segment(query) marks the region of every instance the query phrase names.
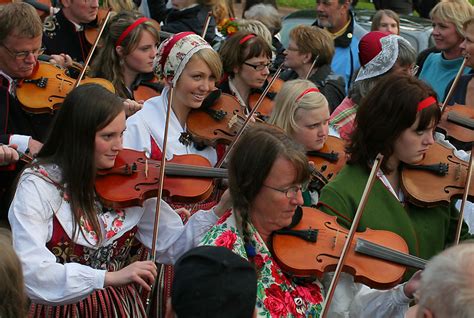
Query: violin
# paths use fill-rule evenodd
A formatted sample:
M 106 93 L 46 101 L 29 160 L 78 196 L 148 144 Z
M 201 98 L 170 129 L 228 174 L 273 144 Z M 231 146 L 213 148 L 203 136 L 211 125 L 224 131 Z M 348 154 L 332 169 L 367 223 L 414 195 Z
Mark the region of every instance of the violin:
M 426 153 L 423 159 L 418 163 L 413 165 L 403 164 L 401 174 L 401 187 L 410 202 L 421 207 L 431 207 L 441 205 L 449 205 L 453 197 L 461 197 L 465 191 L 465 186 L 468 167 L 468 163 L 458 158 L 454 155 L 453 150 L 435 142 Z M 468 192 L 469 198 L 473 198 L 474 192 L 473 186 L 471 186 Z
M 274 106 L 273 100 L 274 99 L 268 96 L 275 96 L 280 90 L 284 82 L 281 78 L 276 78 L 269 90 L 267 94 L 259 107 L 258 112 L 259 113 L 264 116 L 270 116 L 271 113 Z M 249 106 L 252 110 L 259 98 L 261 94 L 256 92 L 249 95 Z M 273 77 L 270 76 L 267 83 L 271 81 Z
M 51 112 L 59 107 L 65 97 L 74 87 L 76 80 L 67 75 L 67 70 L 58 67 L 48 62 L 38 61 L 36 69 L 31 76 L 22 80 L 18 85 L 16 92 L 17 98 L 26 110 L 33 113 L 42 113 Z M 86 78 L 82 80 L 81 84 L 90 83 L 95 83 L 101 85 L 110 91 L 115 93 L 115 90 L 112 83 L 102 78 Z
M 308 160 L 314 162 L 315 168 L 318 172 L 317 177 L 318 182 L 315 184 L 311 181 L 310 186 L 311 190 L 315 190 L 319 192 L 322 188 L 325 185 L 335 177 L 345 164 L 348 158 L 348 157 L 345 151 L 345 141 L 334 136 L 328 136 L 323 148 L 317 151 L 308 151 L 307 154 Z
M 87 25 L 84 29 L 84 34 L 87 41 L 90 45 L 94 44 L 98 36 L 100 29 L 100 28 L 104 22 L 108 12 L 108 10 L 99 7 L 96 20 L 97 22 L 93 25 Z
M 334 271 L 340 256 L 348 231 L 337 223 L 335 216 L 331 216 L 317 209 L 306 207 L 298 207 L 293 218 L 293 222 L 289 227 L 274 232 L 272 238 L 273 255 L 282 269 L 293 276 L 300 277 L 320 277 L 326 272 Z M 370 287 L 380 289 L 388 289 L 394 287 L 401 281 L 406 270 L 406 266 L 421 269 L 425 268 L 426 260 L 407 254 L 409 250 L 407 245 L 403 238 L 391 231 L 367 229 L 363 232 L 357 232 L 344 266 L 343 271 L 353 275 L 356 282 L 360 282 Z
M 464 143 L 469 143 L 474 142 L 474 109 L 468 106 L 456 104 L 452 106 L 446 106 L 446 108 L 442 115 L 441 119 L 437 127 L 444 131 L 446 136 L 454 139 Z
M 112 168 L 99 170 L 96 177 L 95 186 L 96 192 L 103 204 L 110 207 L 119 208 L 142 205 L 145 200 L 152 197 L 156 197 L 157 193 L 156 189 L 159 182 L 160 161 L 148 159 L 143 152 L 123 148 L 119 153 Z M 227 169 L 212 168 L 210 162 L 202 156 L 190 154 L 192 155 L 175 155 L 172 160 L 168 161 L 165 167 L 165 174 L 163 194 L 175 202 L 194 203 L 207 199 L 213 191 L 213 182 L 211 178 L 227 178 Z
M 199 109 L 191 110 L 188 116 L 186 124 L 188 133 L 193 141 L 207 145 L 215 146 L 219 143 L 230 144 L 241 128 L 246 119 L 245 113 L 237 99 L 233 96 L 225 93 L 221 94 L 218 89 L 210 94 L 207 99 Z
M 154 74 L 145 74 L 143 79 L 136 85 L 133 90 L 133 94 L 134 100 L 139 101 L 145 101 L 153 97 L 160 96 L 164 86 L 163 82 L 158 79 Z

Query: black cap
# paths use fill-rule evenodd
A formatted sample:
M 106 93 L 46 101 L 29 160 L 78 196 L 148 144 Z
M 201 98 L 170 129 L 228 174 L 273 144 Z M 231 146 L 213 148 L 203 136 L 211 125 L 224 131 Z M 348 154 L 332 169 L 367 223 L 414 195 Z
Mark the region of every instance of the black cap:
M 255 309 L 257 285 L 257 281 L 255 269 L 249 262 L 225 247 L 207 246 L 202 246 L 193 249 L 184 254 L 176 263 L 174 269 L 174 277 L 172 289 L 172 306 L 178 318 L 187 317 L 202 317 L 251 318 Z

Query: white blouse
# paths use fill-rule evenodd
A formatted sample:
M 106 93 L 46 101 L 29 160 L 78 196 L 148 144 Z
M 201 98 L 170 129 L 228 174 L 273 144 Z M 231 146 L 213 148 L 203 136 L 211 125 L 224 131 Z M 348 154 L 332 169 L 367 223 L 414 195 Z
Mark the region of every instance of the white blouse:
M 76 302 L 86 297 L 95 290 L 104 288 L 105 270 L 97 269 L 77 263 L 57 264 L 56 257 L 46 246 L 53 236 L 53 214 L 71 238 L 74 225 L 70 205 L 62 196 L 57 186 L 28 168 L 21 176 L 9 213 L 9 221 L 11 226 L 15 251 L 21 260 L 27 293 L 31 300 L 37 303 L 56 305 Z M 196 212 L 184 226 L 181 219 L 166 202 L 161 201 L 158 235 L 156 247 L 157 262 L 168 264 L 172 264 L 185 252 L 198 244 L 202 237 L 218 219 L 215 214 L 204 211 Z M 143 207 L 132 207 L 121 210 L 112 210 L 98 215 L 99 221 L 103 228 L 103 240 L 100 247 L 109 245 L 135 226 L 137 226 L 136 238 L 147 247 L 151 248 L 156 197 L 146 201 Z M 86 247 L 98 249 L 91 243 L 97 240 L 83 227 L 85 238 L 79 230 L 75 242 Z M 60 169 L 56 166 L 47 167 L 48 176 L 54 180 L 60 180 Z M 119 214 L 121 222 L 116 223 L 109 221 L 117 219 Z

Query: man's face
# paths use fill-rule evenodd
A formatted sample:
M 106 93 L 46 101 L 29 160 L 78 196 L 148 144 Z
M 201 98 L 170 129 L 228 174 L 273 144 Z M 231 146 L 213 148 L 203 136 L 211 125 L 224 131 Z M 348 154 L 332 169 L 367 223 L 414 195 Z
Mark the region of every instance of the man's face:
M 63 9 L 66 17 L 71 21 L 77 24 L 84 24 L 89 23 L 95 20 L 97 16 L 99 5 L 98 0 L 63 0 L 62 3 L 64 7 Z
M 316 7 L 318 18 L 320 25 L 326 28 L 331 32 L 334 33 L 340 30 L 347 23 L 348 19 L 348 11 L 350 3 L 349 1 L 345 1 L 344 4 L 340 4 L 337 0 L 317 0 Z
M 17 36 L 13 33 L 7 37 L 0 45 L 0 69 L 5 73 L 11 77 L 20 79 L 28 77 L 32 74 L 35 65 L 37 61 L 37 57 L 41 50 L 42 36 L 31 38 L 21 37 Z

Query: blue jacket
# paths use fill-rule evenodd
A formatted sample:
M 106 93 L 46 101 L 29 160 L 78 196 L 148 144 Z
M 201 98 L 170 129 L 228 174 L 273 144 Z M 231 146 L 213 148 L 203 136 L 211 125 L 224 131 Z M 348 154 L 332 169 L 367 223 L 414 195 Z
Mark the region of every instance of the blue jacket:
M 344 77 L 346 84 L 346 94 L 351 83 L 351 79 L 360 66 L 358 54 L 358 45 L 361 37 L 369 32 L 355 22 L 353 11 L 349 11 L 351 18 L 351 23 L 344 34 L 334 39 L 335 49 L 335 54 L 332 61 L 331 66 L 332 69 L 335 73 Z M 321 27 L 317 19 L 313 24 L 315 26 Z

